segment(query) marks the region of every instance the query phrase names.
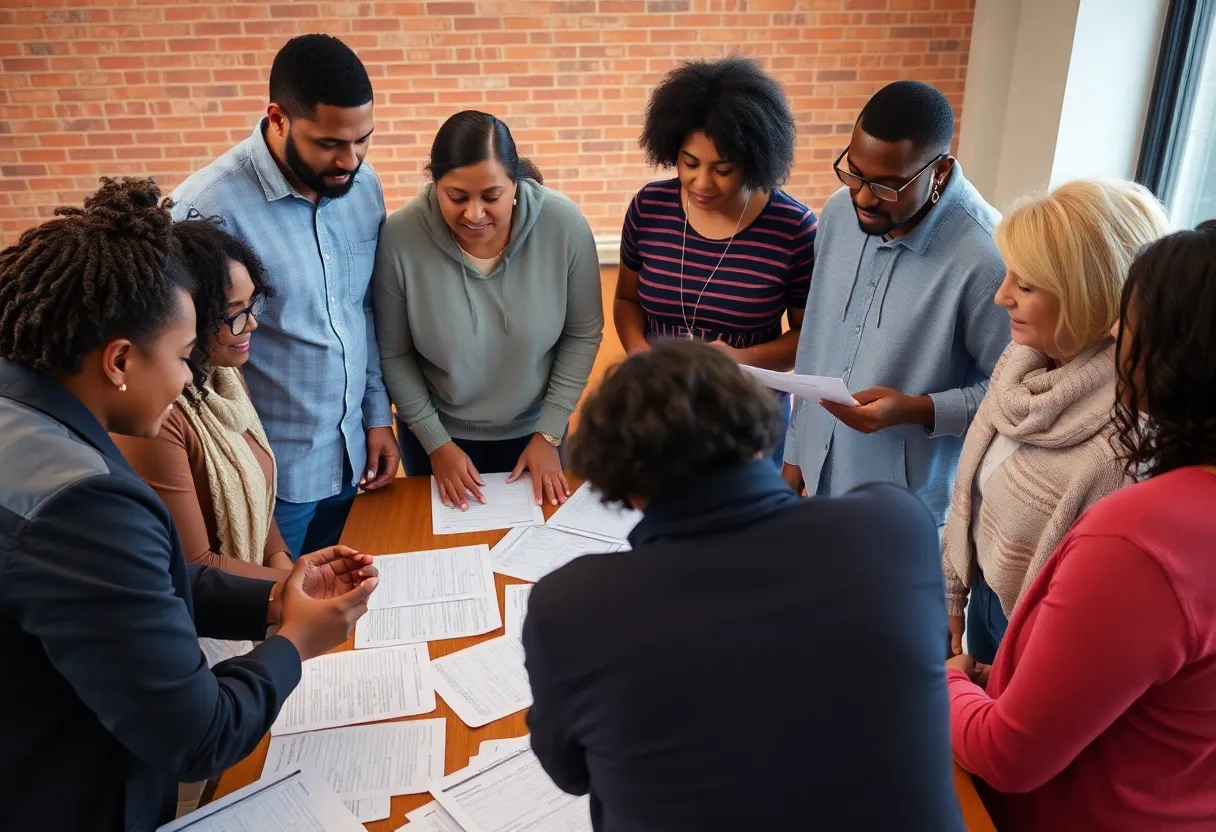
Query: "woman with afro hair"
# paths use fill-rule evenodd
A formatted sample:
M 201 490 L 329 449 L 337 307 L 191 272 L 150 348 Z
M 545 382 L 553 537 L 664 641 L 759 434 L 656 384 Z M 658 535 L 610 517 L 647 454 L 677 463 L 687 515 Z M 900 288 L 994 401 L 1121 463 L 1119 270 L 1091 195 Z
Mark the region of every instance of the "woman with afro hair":
M 739 363 L 783 371 L 792 370 L 813 267 L 816 217 L 807 207 L 780 190 L 793 166 L 796 122 L 780 85 L 751 60 L 735 56 L 716 61 L 694 61 L 673 69 L 654 91 L 648 104 L 640 143 L 651 165 L 677 169 L 675 178 L 646 185 L 634 198 L 624 219 L 614 314 L 618 334 L 628 354 L 646 350 L 651 339 L 675 337 L 712 343 Z M 782 316 L 788 314 L 789 329 L 783 333 Z M 780 466 L 782 449 L 779 445 L 774 458 Z M 782 395 L 787 417 L 789 401 Z

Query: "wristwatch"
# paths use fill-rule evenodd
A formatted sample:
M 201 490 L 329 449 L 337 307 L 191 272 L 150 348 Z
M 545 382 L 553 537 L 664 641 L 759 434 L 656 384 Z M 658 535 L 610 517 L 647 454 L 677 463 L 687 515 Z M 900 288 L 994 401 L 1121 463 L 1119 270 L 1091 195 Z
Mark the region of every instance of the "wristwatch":
M 561 446 L 562 439 L 543 432 L 539 432 L 543 439 L 555 448 Z

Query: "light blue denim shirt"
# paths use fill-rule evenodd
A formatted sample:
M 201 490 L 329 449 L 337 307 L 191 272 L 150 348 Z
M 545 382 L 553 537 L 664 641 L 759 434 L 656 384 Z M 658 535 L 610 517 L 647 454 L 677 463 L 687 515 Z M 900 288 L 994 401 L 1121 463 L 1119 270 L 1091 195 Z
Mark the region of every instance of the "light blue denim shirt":
M 329 498 L 343 489 L 343 459 L 348 456 L 354 481 L 362 475 L 366 462 L 365 428 L 392 425 L 392 410 L 382 378 L 369 289 L 379 232 L 385 217 L 382 187 L 370 164 L 363 163 L 348 194 L 338 199 L 322 199 L 315 205 L 292 188 L 272 157 L 259 123 L 249 138 L 191 176 L 172 193 L 174 218 L 185 219 L 192 207 L 204 216 L 223 216 L 225 229 L 250 245 L 265 266 L 267 279 L 278 293 L 268 303 L 252 341 L 249 361 L 244 370 L 252 399 L 274 451 L 278 467 L 278 496 L 287 502 L 304 503 Z
M 988 378 L 1011 336 L 1008 314 L 992 302 L 1005 270 L 992 236 L 999 215 L 969 183 L 956 163 L 938 202 L 909 234 L 894 240 L 868 236 L 860 230 L 847 188 L 836 192 L 824 206 L 815 243 L 815 267 L 796 359 L 796 372 L 842 378 L 853 393 L 874 386 L 890 387 L 909 395 L 930 395 L 935 405 L 935 425 L 931 432 L 918 425 L 902 425 L 866 435 L 841 424 L 815 401 L 797 401 L 786 442 L 785 462 L 800 466 L 809 494 L 838 495 L 867 482 L 883 481 L 904 485 L 919 495 L 941 526 L 946 520 L 963 436 L 987 390 Z

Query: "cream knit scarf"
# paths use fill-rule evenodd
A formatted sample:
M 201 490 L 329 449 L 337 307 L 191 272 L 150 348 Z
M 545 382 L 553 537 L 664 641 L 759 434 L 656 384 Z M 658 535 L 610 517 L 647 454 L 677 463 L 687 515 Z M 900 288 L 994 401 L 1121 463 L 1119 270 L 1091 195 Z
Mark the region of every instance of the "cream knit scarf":
M 270 445 L 238 371 L 234 368 L 216 368 L 210 377 L 207 392 L 200 402 L 190 402 L 183 393 L 177 405 L 198 436 L 204 451 L 206 471 L 214 508 L 221 553 L 251 563 L 261 564 L 274 506 L 276 486 L 274 479 L 268 482 L 258 461 L 246 439 L 247 431 L 273 461 Z

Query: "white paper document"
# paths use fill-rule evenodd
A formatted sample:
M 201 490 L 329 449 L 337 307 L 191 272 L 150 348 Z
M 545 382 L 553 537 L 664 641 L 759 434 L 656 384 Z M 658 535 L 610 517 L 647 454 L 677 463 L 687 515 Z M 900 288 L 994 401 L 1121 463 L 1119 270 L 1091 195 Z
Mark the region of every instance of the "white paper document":
M 431 477 L 432 523 L 434 535 L 483 532 L 544 523 L 543 513 L 534 496 L 529 473 L 509 485 L 506 481 L 509 473 L 482 474 L 485 485 L 478 487 L 486 501 L 483 505 L 471 496 L 466 497 L 467 512 L 456 506 L 450 507 L 444 506 L 439 496 L 437 481 Z
M 590 832 L 589 797 L 573 797 L 559 790 L 544 771 L 529 747 L 495 758 L 490 758 L 445 778 L 431 788 L 432 794 L 466 832 L 515 832 L 522 829 L 531 832 Z
M 493 593 L 494 587 L 488 546 L 479 545 L 411 553 L 379 556 L 375 558 L 379 579 L 376 590 L 369 599 L 368 609 L 372 610 L 456 600 L 478 599 Z
M 765 386 L 775 390 L 783 391 L 816 403 L 822 400 L 850 406 L 858 405 L 841 378 L 828 377 L 780 372 L 740 364 L 742 369 L 754 377 Z
M 625 544 L 575 533 L 562 528 L 546 525 L 512 529 L 492 550 L 492 571 L 523 580 L 534 582 L 582 555 L 615 552 L 625 548 Z
M 293 768 L 274 778 L 255 782 L 166 825 L 159 827 L 157 832 L 277 832 L 365 832 L 362 824 L 342 803 L 334 792 L 317 773 Z
M 503 626 L 496 596 L 492 593 L 483 599 L 445 602 L 368 611 L 356 624 L 354 645 L 358 649 L 407 644 L 484 634 Z
M 330 786 L 345 800 L 421 793 L 427 791 L 428 785 L 443 776 L 445 753 L 445 720 L 441 718 L 337 728 L 300 734 L 271 736 L 263 777 L 298 767 L 306 767 L 322 772 Z
M 463 828 L 455 821 L 447 811 L 435 801 L 433 801 L 405 815 L 410 824 L 401 828 L 396 832 L 466 832 Z
M 372 798 L 367 798 L 356 800 L 347 800 L 343 801 L 348 810 L 362 823 L 366 823 L 386 819 L 391 815 L 391 797 L 385 796 Z
M 532 699 L 524 662 L 523 646 L 518 638 L 499 637 L 432 661 L 436 691 L 467 726 L 479 727 L 528 707 Z
M 521 638 L 524 618 L 526 614 L 528 599 L 531 589 L 531 585 L 507 585 L 505 589 L 505 633 L 507 637 Z
M 239 641 L 234 641 L 205 638 L 198 638 L 200 648 L 203 653 L 209 668 L 213 668 L 218 663 L 235 657 L 244 655 L 251 651 L 254 646 L 253 642 L 247 640 Z
M 629 534 L 641 519 L 642 513 L 635 510 L 609 506 L 604 504 L 599 493 L 588 484 L 583 484 L 550 518 L 547 525 L 607 540 L 625 542 Z
M 371 650 L 348 651 L 320 656 L 303 663 L 300 683 L 285 702 L 271 730 L 272 734 L 289 734 L 430 713 L 436 706 L 428 649 L 424 643 Z

